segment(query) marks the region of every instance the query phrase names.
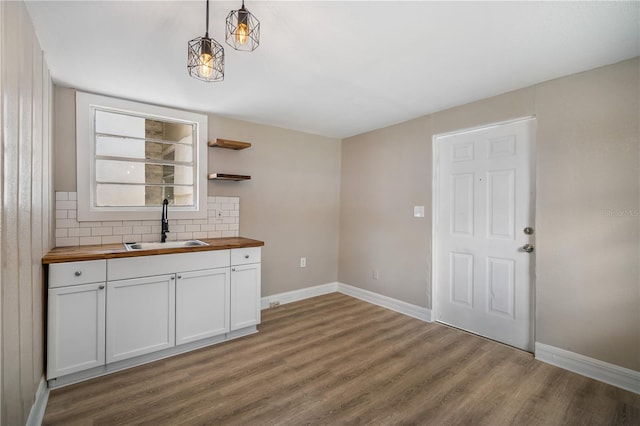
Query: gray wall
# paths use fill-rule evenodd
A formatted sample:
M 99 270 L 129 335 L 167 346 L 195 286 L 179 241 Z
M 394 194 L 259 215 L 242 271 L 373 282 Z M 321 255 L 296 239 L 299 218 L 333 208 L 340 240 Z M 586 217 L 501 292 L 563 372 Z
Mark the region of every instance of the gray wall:
M 214 172 L 245 174 L 253 176 L 250 181 L 238 182 L 209 181 L 208 195 L 240 196 L 240 235 L 266 241 L 262 254 L 262 292 L 263 296 L 329 283 L 337 281 L 338 240 L 339 234 L 340 165 L 341 144 L 339 140 L 213 116 L 209 116 L 209 139 L 221 138 L 251 142 L 253 147 L 238 151 L 216 148 L 209 149 L 209 171 Z M 307 257 L 307 268 L 299 268 L 300 257 Z
M 341 140 L 208 115 L 209 140 L 220 138 L 250 142 L 253 147 L 239 151 L 216 148 L 208 148 L 208 171 L 215 172 L 252 175 L 252 180 L 240 182 L 209 181 L 208 186 L 209 196 L 240 196 L 240 235 L 265 241 L 262 263 L 262 295 L 269 295 L 337 281 L 337 264 L 338 252 Z M 55 191 L 76 191 L 75 116 L 75 93 L 73 89 L 55 86 Z M 300 257 L 307 257 L 307 268 L 299 268 Z
M 0 2 L 0 76 L 2 136 L 0 147 L 1 183 L 0 237 L 2 242 L 0 284 L 0 424 L 19 425 L 25 424 L 44 371 L 44 291 L 41 258 L 52 246 L 52 195 L 50 119 L 50 104 L 51 82 L 47 67 L 23 2 Z
M 639 93 L 640 60 L 635 59 L 551 81 L 343 140 L 342 153 L 341 220 L 339 268 L 339 281 L 422 306 L 431 307 L 431 239 L 432 135 L 527 116 L 536 115 L 538 128 L 536 154 L 537 192 L 536 221 L 536 341 L 640 371 L 640 171 Z M 411 216 L 413 205 L 426 205 L 427 218 L 419 220 Z M 372 269 L 379 270 L 380 280 L 372 280 Z

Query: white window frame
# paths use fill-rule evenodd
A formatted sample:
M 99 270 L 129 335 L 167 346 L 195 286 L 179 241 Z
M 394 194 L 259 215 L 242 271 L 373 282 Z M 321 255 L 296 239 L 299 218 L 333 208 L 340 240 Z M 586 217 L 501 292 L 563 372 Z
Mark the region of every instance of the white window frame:
M 201 219 L 207 217 L 207 119 L 206 115 L 131 101 L 86 93 L 77 91 L 76 96 L 76 154 L 77 176 L 77 211 L 78 221 L 160 220 L 162 210 L 157 207 L 99 207 L 95 205 L 95 140 L 94 113 L 96 109 L 140 116 L 151 119 L 190 124 L 195 124 L 196 133 L 195 144 L 193 148 L 195 174 L 194 185 L 194 206 L 169 206 L 169 217 L 173 219 Z

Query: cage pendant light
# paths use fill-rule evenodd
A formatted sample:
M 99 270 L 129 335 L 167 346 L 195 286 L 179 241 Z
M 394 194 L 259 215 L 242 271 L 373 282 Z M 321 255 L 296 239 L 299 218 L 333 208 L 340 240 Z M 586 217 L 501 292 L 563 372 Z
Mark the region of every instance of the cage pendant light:
M 189 75 L 197 79 L 208 82 L 220 81 L 224 80 L 224 49 L 222 45 L 215 40 L 209 37 L 208 31 L 209 27 L 209 0 L 206 0 L 206 31 L 204 37 L 198 37 L 188 42 L 188 62 L 187 66 Z
M 236 50 L 243 51 L 253 51 L 258 47 L 260 35 L 260 23 L 258 19 L 245 8 L 243 0 L 240 10 L 232 10 L 227 17 L 226 22 L 226 26 L 225 37 L 226 43 Z

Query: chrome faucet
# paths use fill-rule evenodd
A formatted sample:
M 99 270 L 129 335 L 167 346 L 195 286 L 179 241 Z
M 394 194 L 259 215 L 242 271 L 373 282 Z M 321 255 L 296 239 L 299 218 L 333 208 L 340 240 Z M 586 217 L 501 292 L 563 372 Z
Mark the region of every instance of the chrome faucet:
M 167 199 L 164 199 L 163 202 L 162 208 L 161 231 L 161 241 L 162 243 L 166 242 L 166 237 L 167 239 L 166 233 L 170 232 L 169 231 L 169 227 L 167 215 L 168 211 L 168 205 L 169 203 Z

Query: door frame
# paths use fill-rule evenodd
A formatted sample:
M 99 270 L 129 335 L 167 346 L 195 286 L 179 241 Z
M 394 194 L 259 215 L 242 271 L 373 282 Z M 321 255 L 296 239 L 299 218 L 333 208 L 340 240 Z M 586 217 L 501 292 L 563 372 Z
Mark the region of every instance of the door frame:
M 431 301 L 431 313 L 432 321 L 438 322 L 438 313 L 437 294 L 438 290 L 437 281 L 438 273 L 437 230 L 439 222 L 438 214 L 439 184 L 439 163 L 437 138 L 447 136 L 477 131 L 514 123 L 533 120 L 534 136 L 530 142 L 531 195 L 534 234 L 533 235 L 533 243 L 536 250 L 532 254 L 530 262 L 530 271 L 529 275 L 530 283 L 530 333 L 531 339 L 530 346 L 534 351 L 536 339 L 535 328 L 537 315 L 536 306 L 536 272 L 537 268 L 536 253 L 538 249 L 537 240 L 538 229 L 537 224 L 537 171 L 536 167 L 537 147 L 537 115 L 531 115 L 508 120 L 459 129 L 432 135 L 432 197 L 431 202 L 432 225 L 431 234 L 432 238 L 431 245 L 431 290 L 428 296 Z

